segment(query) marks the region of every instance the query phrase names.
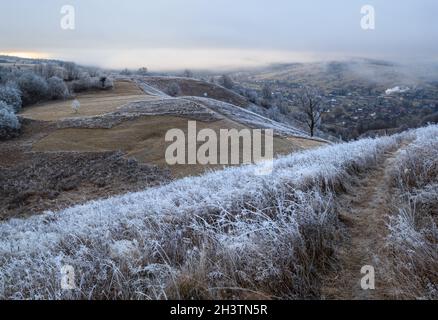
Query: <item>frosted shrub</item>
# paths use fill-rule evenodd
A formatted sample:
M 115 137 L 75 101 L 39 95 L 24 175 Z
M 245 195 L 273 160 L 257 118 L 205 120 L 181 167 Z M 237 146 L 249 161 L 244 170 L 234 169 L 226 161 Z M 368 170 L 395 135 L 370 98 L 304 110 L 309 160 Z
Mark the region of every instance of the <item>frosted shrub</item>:
M 173 96 L 175 97 L 181 94 L 181 89 L 178 83 L 174 82 L 170 84 L 167 89 L 167 93 L 171 96 Z
M 89 90 L 109 90 L 113 88 L 114 86 L 114 81 L 110 77 L 104 76 L 96 77 L 92 77 L 87 73 L 83 73 L 80 78 L 79 80 L 73 82 L 73 91 L 75 92 L 79 92 Z
M 46 80 L 39 76 L 38 76 L 31 72 L 27 72 L 20 76 L 17 83 L 22 93 L 23 104 L 28 105 L 39 102 L 47 98 L 48 94 L 48 86 Z
M 0 101 L 4 102 L 9 106 L 13 108 L 14 112 L 19 112 L 22 106 L 21 93 L 19 89 L 11 85 L 0 85 Z
M 282 114 L 277 106 L 273 106 L 267 110 L 267 117 L 271 119 L 276 121 L 280 121 L 283 117 L 284 119 L 284 115 Z
M 61 64 L 66 74 L 66 78 L 70 81 L 79 79 L 80 75 L 80 70 L 76 64 L 72 62 L 65 62 Z
M 104 76 L 103 77 L 99 77 L 99 87 L 104 90 L 108 90 L 113 88 L 114 87 L 114 83 L 113 81 L 110 77 Z
M 4 101 L 0 101 L 0 139 L 5 139 L 10 138 L 16 136 L 21 126 L 19 121 L 13 110 L 13 108 L 8 106 Z
M 83 73 L 78 77 L 80 78 L 72 83 L 72 88 L 73 92 L 80 92 L 85 91 L 90 89 L 92 84 L 92 79 L 88 73 Z
M 71 105 L 71 107 L 74 113 L 79 113 L 79 111 L 81 106 L 80 102 L 76 99 L 74 100 L 73 101 Z
M 67 98 L 69 93 L 66 85 L 62 79 L 58 77 L 54 76 L 55 77 L 52 77 L 47 80 L 48 88 L 48 94 L 50 99 L 55 99 L 53 100 L 59 99 L 63 99 Z

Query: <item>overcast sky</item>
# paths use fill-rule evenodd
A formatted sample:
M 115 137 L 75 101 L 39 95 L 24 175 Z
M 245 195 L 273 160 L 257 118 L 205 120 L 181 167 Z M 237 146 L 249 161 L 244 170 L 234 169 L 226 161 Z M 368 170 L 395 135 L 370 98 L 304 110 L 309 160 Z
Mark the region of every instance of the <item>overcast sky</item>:
M 156 70 L 161 69 L 250 66 L 275 62 L 307 61 L 355 56 L 422 61 L 438 60 L 438 0 L 300 0 L 117 0 L 8 0 L 2 0 L 0 14 L 0 52 L 29 54 L 71 60 L 84 64 L 94 64 L 106 67 L 136 67 L 144 65 Z M 363 31 L 360 25 L 362 5 L 374 5 L 376 13 L 376 29 L 372 31 Z M 71 4 L 76 8 L 76 30 L 63 30 L 60 25 L 62 5 Z

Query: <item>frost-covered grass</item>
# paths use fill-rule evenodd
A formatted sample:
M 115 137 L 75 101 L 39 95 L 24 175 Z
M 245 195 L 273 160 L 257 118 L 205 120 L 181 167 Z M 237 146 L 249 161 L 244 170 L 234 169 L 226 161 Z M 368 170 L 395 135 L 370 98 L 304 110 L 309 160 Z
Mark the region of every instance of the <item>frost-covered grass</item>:
M 400 289 L 399 298 L 432 299 L 438 299 L 438 162 L 438 126 L 431 126 L 412 132 L 414 142 L 398 155 L 392 177 L 394 183 L 398 190 L 399 197 L 395 199 L 394 205 L 400 209 L 392 218 L 390 224 L 390 235 L 388 239 L 390 249 L 394 258 L 394 265 L 398 265 L 395 277 L 395 284 Z
M 396 136 L 377 139 L 367 139 L 352 143 L 330 146 L 284 157 L 275 161 L 273 175 L 256 176 L 254 166 L 247 166 L 209 173 L 203 176 L 179 180 L 165 186 L 98 201 L 25 220 L 12 220 L 0 224 L 0 298 L 15 299 L 160 299 L 241 298 L 246 299 L 264 297 L 289 299 L 318 297 L 318 277 L 333 264 L 333 248 L 340 236 L 334 200 L 339 192 L 349 189 L 359 174 L 375 166 L 387 151 L 396 148 L 400 141 Z M 61 267 L 70 264 L 75 270 L 77 290 L 65 291 L 61 290 Z

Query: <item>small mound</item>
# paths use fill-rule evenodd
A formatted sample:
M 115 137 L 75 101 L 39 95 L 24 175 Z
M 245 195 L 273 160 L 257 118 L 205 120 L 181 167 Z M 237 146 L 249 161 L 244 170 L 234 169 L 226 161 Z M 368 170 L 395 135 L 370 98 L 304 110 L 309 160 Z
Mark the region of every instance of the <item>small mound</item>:
M 141 80 L 151 86 L 157 88 L 166 93 L 171 84 L 175 83 L 179 86 L 180 92 L 177 96 L 189 96 L 204 97 L 213 99 L 232 104 L 237 106 L 244 107 L 250 106 L 248 100 L 241 96 L 223 87 L 210 83 L 194 79 L 187 78 L 167 77 L 146 77 Z

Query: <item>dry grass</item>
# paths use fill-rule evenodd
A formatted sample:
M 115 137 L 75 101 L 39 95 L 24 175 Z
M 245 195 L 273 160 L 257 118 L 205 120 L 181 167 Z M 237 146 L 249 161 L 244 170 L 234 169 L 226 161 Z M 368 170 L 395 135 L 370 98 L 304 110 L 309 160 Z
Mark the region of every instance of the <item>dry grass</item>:
M 306 151 L 276 160 L 273 173 L 267 176 L 255 176 L 256 166 L 246 166 L 214 172 L 198 177 L 185 178 L 164 186 L 95 202 L 24 220 L 13 220 L 0 224 L 0 284 L 0 298 L 17 299 L 155 299 L 248 298 L 261 297 L 290 299 L 318 297 L 321 274 L 326 273 L 332 263 L 333 250 L 339 236 L 338 219 L 335 209 L 336 190 L 348 187 L 357 175 L 375 166 L 386 152 L 397 144 L 394 138 L 383 138 L 376 140 L 369 140 Z M 59 269 L 65 264 L 74 265 L 78 289 L 67 292 L 61 289 Z
M 145 95 L 143 91 L 134 83 L 129 81 L 115 81 L 115 89 L 108 91 L 90 91 L 78 94 L 76 98 L 80 101 L 81 105 L 80 111 L 76 114 L 72 111 L 71 106 L 72 100 L 46 102 L 25 108 L 20 114 L 23 117 L 36 120 L 49 121 L 55 121 L 64 118 L 76 118 L 88 116 L 94 116 L 116 111 L 120 107 L 130 102 L 141 100 L 156 99 L 155 97 Z
M 80 128 L 58 129 L 33 145 L 33 150 L 40 152 L 67 151 L 87 152 L 108 151 L 122 151 L 129 157 L 134 158 L 142 163 L 154 164 L 166 168 L 165 154 L 166 148 L 171 144 L 165 142 L 166 132 L 171 129 L 178 128 L 182 130 L 187 134 L 187 125 L 188 119 L 171 116 L 146 116 L 135 120 L 125 122 L 110 129 L 84 129 Z M 291 138 L 285 139 L 274 136 L 274 154 L 279 155 L 321 146 L 322 143 L 302 138 Z M 168 167 L 176 177 L 180 177 L 198 174 L 214 168 L 219 168 L 223 166 L 183 165 Z M 246 127 L 230 120 L 222 120 L 213 122 L 205 122 L 197 121 L 197 129 L 201 130 L 206 128 L 213 129 L 218 135 L 220 129 L 245 129 Z
M 388 250 L 392 257 L 392 264 L 397 267 L 394 271 L 393 278 L 394 286 L 398 288 L 395 297 L 403 299 L 438 299 L 438 131 L 435 126 L 418 130 L 415 141 L 402 153 L 397 157 L 395 168 L 392 174 L 393 185 L 398 188 L 397 197 L 393 198 L 392 204 L 395 209 L 395 215 L 391 217 L 390 227 L 390 234 L 388 238 Z
M 0 166 L 0 220 L 6 220 L 10 218 L 27 217 L 41 213 L 47 210 L 60 210 L 67 207 L 92 200 L 112 196 L 123 193 L 141 190 L 149 187 L 167 183 L 171 174 L 165 170 L 161 170 L 153 166 L 140 164 L 134 160 L 124 158 L 122 154 L 114 152 L 102 153 L 69 153 L 35 153 L 31 156 L 7 167 Z
M 178 128 L 186 132 L 188 117 L 164 116 L 147 116 L 124 122 L 110 129 L 70 128 L 55 130 L 33 145 L 33 151 L 44 152 L 63 152 L 67 151 L 84 152 L 95 152 L 122 151 L 129 157 L 133 157 L 143 163 L 155 164 L 163 167 L 167 166 L 164 158 L 167 145 L 164 138 L 167 131 L 171 129 Z M 115 111 L 124 104 L 139 100 L 155 100 L 160 98 L 146 95 L 134 82 L 126 81 L 115 81 L 115 90 L 109 91 L 88 92 L 77 96 L 81 103 L 81 108 L 79 114 L 73 114 L 70 107 L 71 101 L 49 102 L 24 109 L 21 115 L 26 118 L 45 121 L 55 121 L 65 118 L 79 118 L 104 114 Z M 281 155 L 316 147 L 324 145 L 324 143 L 304 138 L 286 138 L 274 137 L 274 155 Z M 188 79 L 179 79 L 185 89 L 185 94 L 197 94 L 202 95 L 204 91 L 213 96 L 215 94 L 226 100 L 231 93 L 222 88 L 197 81 Z M 169 168 L 176 177 L 181 177 L 203 173 L 207 170 L 222 168 L 223 166 L 180 165 Z M 248 127 L 227 118 L 223 120 L 211 122 L 198 121 L 198 130 L 209 128 L 217 132 L 221 129 L 236 129 L 240 130 Z M 155 85 L 164 85 L 170 80 L 163 78 L 146 78 Z

